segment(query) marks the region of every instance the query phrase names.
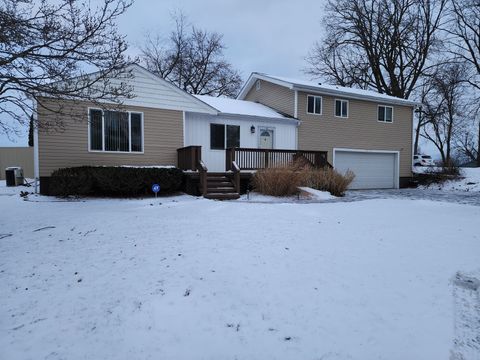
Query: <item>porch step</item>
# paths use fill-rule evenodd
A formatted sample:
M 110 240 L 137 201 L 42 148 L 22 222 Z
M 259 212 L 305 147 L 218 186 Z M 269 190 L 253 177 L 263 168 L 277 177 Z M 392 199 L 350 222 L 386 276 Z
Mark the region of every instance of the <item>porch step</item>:
M 207 193 L 235 193 L 235 188 L 232 186 L 228 186 L 230 187 L 208 187 L 207 189 Z
M 203 196 L 208 199 L 225 200 L 237 199 L 241 196 L 235 191 L 235 187 L 229 177 L 227 177 L 225 173 L 207 173 L 207 193 Z
M 241 196 L 238 193 L 234 192 L 232 193 L 207 193 L 204 197 L 208 199 L 223 200 L 230 200 L 237 199 Z
M 207 175 L 207 181 L 210 182 L 216 183 L 221 182 L 226 182 L 230 183 L 230 179 L 225 176 L 215 176 L 215 177 Z

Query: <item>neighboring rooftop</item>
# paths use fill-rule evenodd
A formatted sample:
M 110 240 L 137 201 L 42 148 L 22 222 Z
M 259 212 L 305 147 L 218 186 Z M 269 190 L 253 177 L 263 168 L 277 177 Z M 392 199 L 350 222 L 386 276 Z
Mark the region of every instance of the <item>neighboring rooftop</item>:
M 232 115 L 240 115 L 262 117 L 268 118 L 291 119 L 266 106 L 255 102 L 221 97 L 215 97 L 204 95 L 195 95 L 196 98 L 200 100 L 219 111 L 220 113 Z
M 410 100 L 403 99 L 369 90 L 345 87 L 335 85 L 325 84 L 318 82 L 305 80 L 253 72 L 237 98 L 241 99 L 244 98 L 255 82 L 258 79 L 271 82 L 294 90 L 298 90 L 316 92 L 322 94 L 337 96 L 342 96 L 348 98 L 358 98 L 370 101 L 379 101 L 402 105 L 415 106 L 420 105 L 418 102 Z

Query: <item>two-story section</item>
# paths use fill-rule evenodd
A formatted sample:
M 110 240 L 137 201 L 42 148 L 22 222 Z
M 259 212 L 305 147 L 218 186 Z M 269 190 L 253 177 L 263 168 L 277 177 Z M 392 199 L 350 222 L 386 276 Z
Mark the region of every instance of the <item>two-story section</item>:
M 380 188 L 397 188 L 406 184 L 412 175 L 412 146 L 414 109 L 418 104 L 413 101 L 398 98 L 366 90 L 349 88 L 257 73 L 252 74 L 237 98 L 240 99 L 258 102 L 299 120 L 297 149 L 328 151 L 328 160 L 338 170 L 342 172 L 352 170 L 356 176 L 350 188 L 357 189 Z

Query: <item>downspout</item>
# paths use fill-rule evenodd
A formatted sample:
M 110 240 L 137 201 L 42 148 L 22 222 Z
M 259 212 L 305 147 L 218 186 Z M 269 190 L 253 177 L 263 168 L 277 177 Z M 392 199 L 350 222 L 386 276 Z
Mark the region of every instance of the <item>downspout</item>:
M 38 194 L 39 172 L 39 152 L 38 133 L 38 129 L 39 125 L 38 122 L 38 106 L 36 100 L 33 107 L 34 109 L 33 113 L 34 139 L 34 182 L 35 194 Z
M 294 90 L 294 110 L 293 115 L 294 113 L 294 118 L 298 120 L 298 91 L 296 90 Z M 295 131 L 295 150 L 298 150 L 298 129 L 300 125 L 298 122 Z

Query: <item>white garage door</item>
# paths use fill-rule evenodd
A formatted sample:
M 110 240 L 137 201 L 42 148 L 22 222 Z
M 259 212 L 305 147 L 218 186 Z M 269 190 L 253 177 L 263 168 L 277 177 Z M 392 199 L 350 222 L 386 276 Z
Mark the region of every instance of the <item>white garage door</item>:
M 396 188 L 398 180 L 396 175 L 398 153 L 366 152 L 360 152 L 335 150 L 335 156 L 334 165 L 335 169 L 343 173 L 351 169 L 355 174 L 355 178 L 349 189 L 379 189 Z

